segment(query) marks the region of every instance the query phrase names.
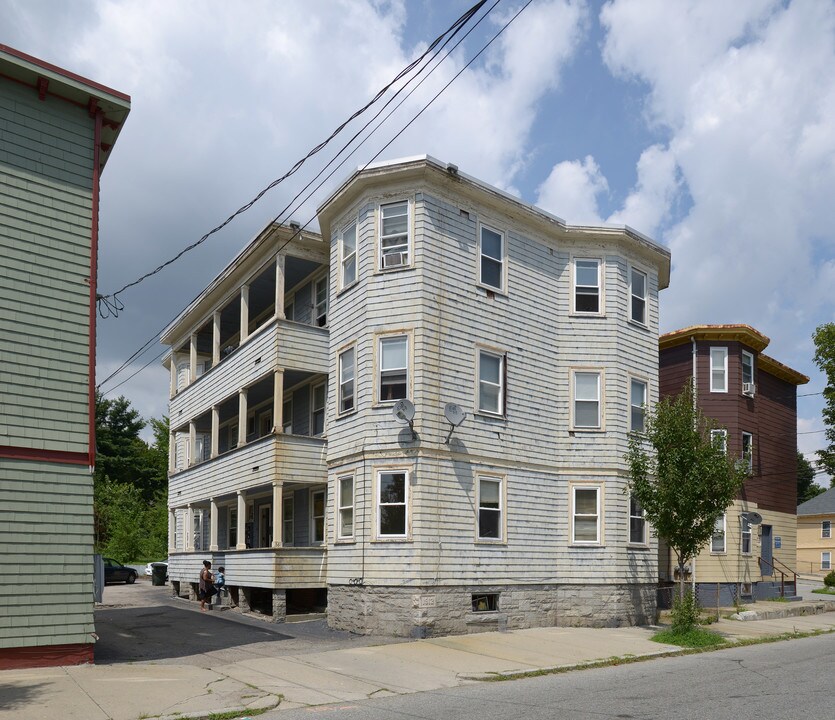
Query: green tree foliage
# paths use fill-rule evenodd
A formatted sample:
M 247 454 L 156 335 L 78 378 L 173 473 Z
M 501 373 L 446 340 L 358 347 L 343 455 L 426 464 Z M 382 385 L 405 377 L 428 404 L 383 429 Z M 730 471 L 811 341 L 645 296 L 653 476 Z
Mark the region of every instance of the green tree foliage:
M 822 465 L 832 479 L 831 484 L 835 488 L 835 323 L 830 322 L 820 325 L 813 334 L 813 339 L 816 351 L 814 361 L 819 368 L 826 376 L 826 384 L 823 394 L 825 405 L 823 411 L 823 419 L 826 426 L 825 435 L 828 446 L 817 453 Z
M 798 505 L 809 500 L 825 491 L 825 489 L 815 483 L 815 469 L 802 453 L 797 452 L 797 503 Z
M 684 598 L 684 568 L 711 539 L 716 521 L 736 497 L 747 474 L 747 463 L 731 458 L 718 444 L 711 442 L 710 431 L 716 427 L 712 420 L 705 417 L 695 405 L 692 384 L 688 383 L 677 397 L 661 399 L 653 411 L 647 413 L 644 433 L 630 435 L 627 457 L 630 468 L 630 478 L 627 490 L 640 504 L 659 538 L 663 539 L 676 555 L 680 580 L 679 597 Z
M 155 440 L 149 445 L 140 438 L 140 433 L 148 424 L 123 396 L 112 400 L 96 395 L 96 427 L 97 449 L 94 482 L 94 505 L 96 550 L 125 562 L 147 559 L 158 559 L 165 556 L 167 544 L 167 500 L 168 418 L 150 420 Z

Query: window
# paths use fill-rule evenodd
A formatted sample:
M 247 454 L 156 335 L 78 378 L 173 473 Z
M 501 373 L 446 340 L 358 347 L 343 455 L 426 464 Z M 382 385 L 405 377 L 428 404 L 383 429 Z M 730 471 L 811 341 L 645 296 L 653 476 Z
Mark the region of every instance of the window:
M 727 392 L 727 359 L 728 349 L 725 347 L 710 347 L 710 392 Z
M 321 436 L 324 432 L 326 392 L 324 383 L 312 387 L 312 409 L 311 428 L 313 436 Z
M 821 552 L 821 570 L 831 570 L 831 551 Z
M 356 252 L 357 230 L 356 223 L 353 223 L 342 231 L 340 242 L 341 288 L 347 287 L 355 282 L 357 277 L 357 256 Z
M 750 474 L 753 470 L 753 434 L 746 432 L 742 432 L 742 458 L 743 466 L 746 467 Z
M 285 304 L 285 310 L 284 308 L 285 315 L 285 319 L 292 321 L 295 319 L 294 314 L 295 316 L 294 309 L 294 300 L 292 300 Z
M 272 515 L 272 504 L 260 505 L 258 513 L 259 529 L 259 543 L 258 547 L 264 548 L 271 547 L 273 538 Z
M 386 269 L 407 266 L 410 262 L 409 251 L 408 200 L 380 206 L 380 269 Z
M 236 448 L 238 445 L 238 438 L 239 432 L 237 423 L 228 426 L 228 447 L 230 450 Z
M 227 547 L 231 549 L 236 547 L 237 543 L 237 507 L 228 507 L 228 538 Z
M 328 278 L 327 275 L 315 281 L 314 286 L 314 325 L 321 327 L 325 327 L 327 323 L 328 297 Z
M 355 348 L 352 347 L 339 354 L 339 391 L 338 410 L 340 414 L 349 412 L 355 409 L 354 392 L 355 368 Z
M 632 379 L 630 382 L 630 431 L 640 433 L 644 432 L 645 426 L 645 416 L 647 400 L 647 383 L 643 381 Z
M 727 454 L 727 430 L 723 429 L 715 429 L 710 431 L 710 435 L 712 444 L 722 450 L 723 453 Z
M 479 349 L 478 356 L 478 411 L 503 416 L 505 400 L 504 396 L 505 356 Z
M 600 542 L 599 487 L 573 487 L 573 534 L 572 543 L 595 544 Z
M 477 479 L 478 483 L 478 540 L 501 540 L 503 536 L 502 527 L 502 478 L 498 477 L 479 476 Z
M 630 268 L 630 293 L 631 297 L 630 310 L 630 319 L 635 322 L 645 325 L 647 321 L 646 313 L 647 297 L 647 278 L 646 274 L 634 268 Z
M 600 402 L 600 372 L 574 372 L 574 411 L 573 424 L 574 428 L 583 429 L 601 428 Z
M 823 520 L 821 524 L 821 538 L 826 539 L 831 538 L 831 521 L 827 520 Z
M 752 550 L 752 544 L 751 523 L 748 517 L 744 514 L 740 516 L 741 528 L 741 554 L 751 554 Z
M 499 593 L 485 593 L 481 594 L 471 594 L 472 612 L 496 612 L 499 608 Z
M 192 546 L 195 551 L 203 549 L 203 511 L 199 509 L 193 510 L 193 544 Z
M 379 402 L 387 402 L 405 398 L 408 394 L 408 336 L 393 336 L 381 338 L 379 344 Z
M 325 500 L 326 494 L 325 490 L 316 490 L 311 493 L 311 542 L 315 544 L 323 543 L 325 539 Z
M 283 432 L 287 434 L 293 434 L 293 402 L 292 395 L 290 395 L 285 399 L 283 400 L 282 407 L 282 416 Z
M 352 538 L 354 534 L 353 526 L 354 508 L 354 477 L 351 475 L 338 478 L 338 538 Z
M 282 499 L 282 521 L 283 525 L 282 536 L 282 541 L 284 545 L 294 545 L 294 498 L 290 496 Z
M 407 537 L 407 485 L 408 471 L 387 471 L 378 473 L 378 524 L 377 531 L 378 537 Z
M 726 517 L 724 513 L 716 519 L 711 542 L 711 553 L 726 553 Z
M 574 264 L 574 311 L 578 313 L 600 313 L 600 260 L 594 259 L 575 259 Z
M 479 282 L 483 285 L 502 291 L 504 287 L 504 234 L 481 225 L 480 232 L 479 255 L 480 259 L 479 272 Z
M 743 385 L 754 383 L 754 357 L 752 353 L 742 350 L 742 381 Z
M 271 433 L 273 425 L 273 414 L 271 406 L 268 410 L 262 411 L 259 415 L 259 437 L 263 437 Z
M 643 545 L 647 544 L 647 528 L 643 510 L 638 500 L 630 496 L 629 504 L 630 526 L 629 542 L 633 544 L 639 544 Z

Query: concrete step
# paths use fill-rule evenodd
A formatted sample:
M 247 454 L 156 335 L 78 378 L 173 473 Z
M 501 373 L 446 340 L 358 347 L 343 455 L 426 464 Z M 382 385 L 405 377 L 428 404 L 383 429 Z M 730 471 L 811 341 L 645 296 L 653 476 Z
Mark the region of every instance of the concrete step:
M 812 615 L 828 612 L 835 612 L 835 601 L 829 600 L 821 601 L 803 601 L 783 603 L 774 603 L 764 602 L 755 604 L 756 606 L 741 612 L 732 614 L 730 619 L 746 621 L 762 620 Z M 778 606 L 776 607 L 765 607 L 767 606 Z

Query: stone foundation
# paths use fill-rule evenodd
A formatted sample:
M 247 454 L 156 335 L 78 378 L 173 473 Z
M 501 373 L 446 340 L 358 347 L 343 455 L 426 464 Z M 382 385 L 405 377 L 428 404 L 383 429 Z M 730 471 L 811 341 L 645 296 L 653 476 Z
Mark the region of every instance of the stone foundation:
M 554 626 L 587 627 L 620 627 L 655 623 L 656 617 L 656 584 L 622 584 L 618 585 L 556 585 L 433 587 L 416 588 L 331 585 L 328 591 L 328 623 L 331 628 L 366 634 L 391 635 L 405 637 L 421 637 Z M 472 608 L 472 594 L 498 593 L 498 607 L 496 611 L 474 612 Z

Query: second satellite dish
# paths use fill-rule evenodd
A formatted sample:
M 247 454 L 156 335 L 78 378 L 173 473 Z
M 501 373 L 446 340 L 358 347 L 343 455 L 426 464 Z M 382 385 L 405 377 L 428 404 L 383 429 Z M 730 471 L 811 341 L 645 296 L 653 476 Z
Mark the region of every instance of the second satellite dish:
M 454 427 L 458 427 L 463 422 L 466 417 L 466 414 L 459 405 L 452 403 L 447 403 L 444 408 L 444 415 L 448 422 Z
M 414 418 L 415 414 L 415 408 L 413 403 L 407 399 L 402 399 L 397 401 L 393 407 L 392 412 L 393 416 L 400 422 L 406 424 L 410 424 Z

